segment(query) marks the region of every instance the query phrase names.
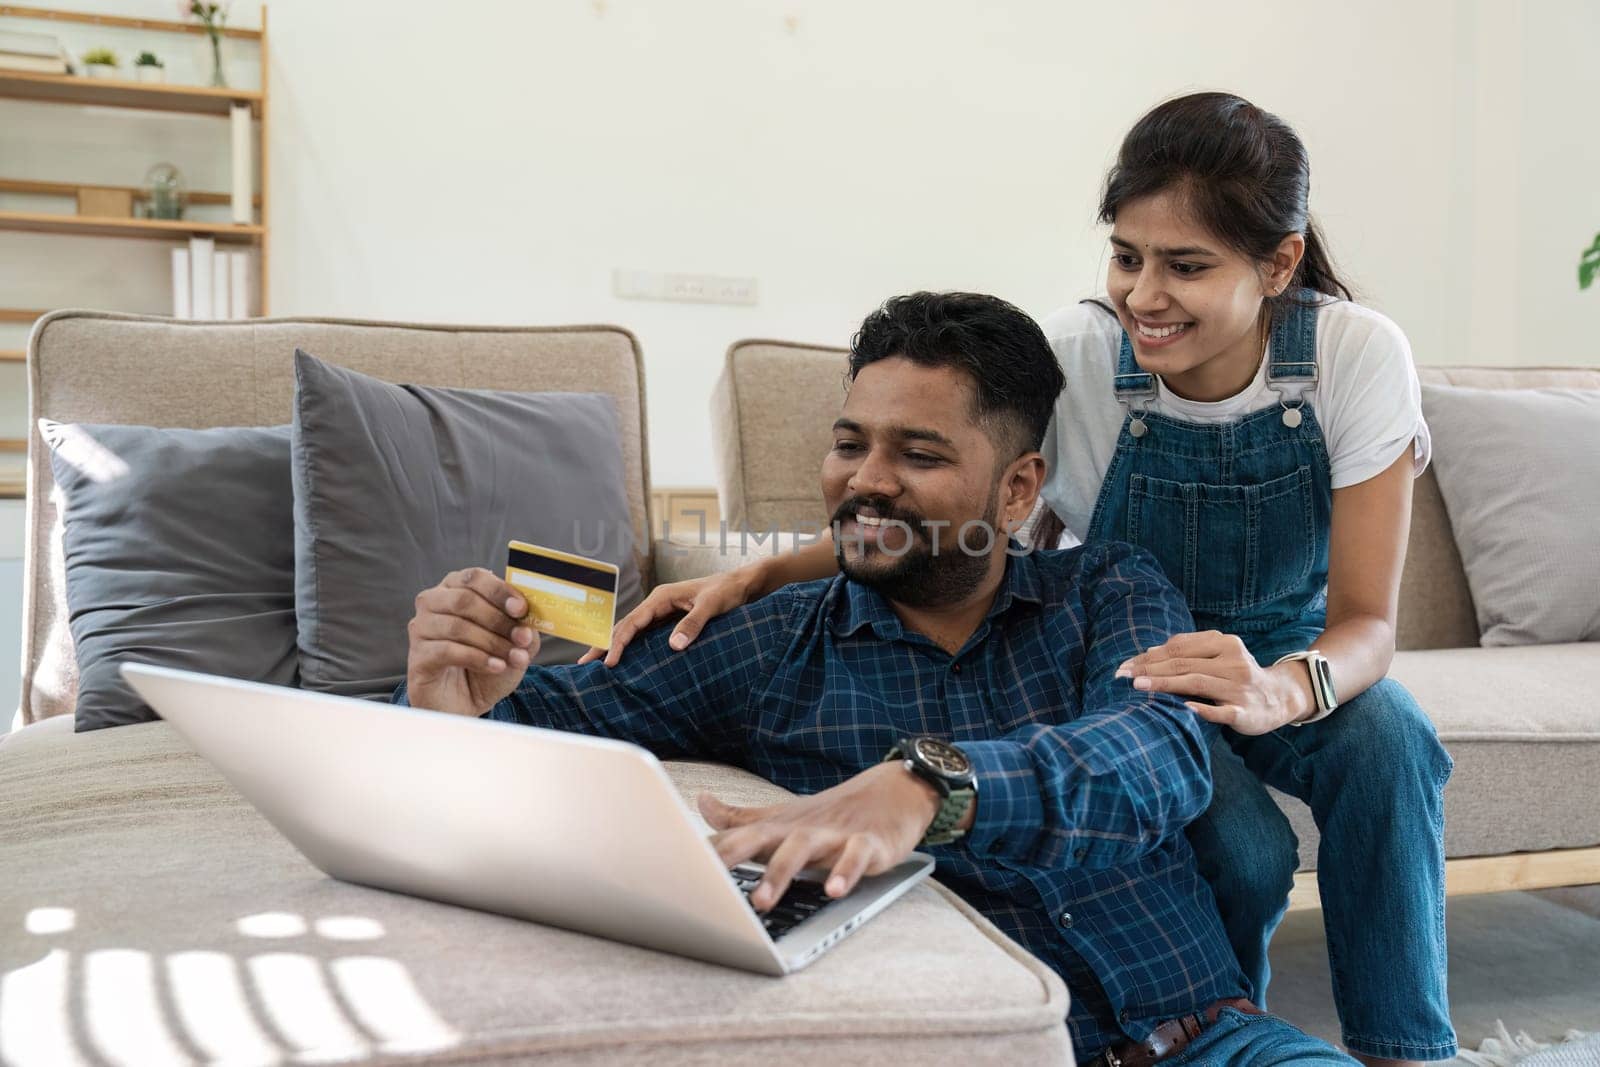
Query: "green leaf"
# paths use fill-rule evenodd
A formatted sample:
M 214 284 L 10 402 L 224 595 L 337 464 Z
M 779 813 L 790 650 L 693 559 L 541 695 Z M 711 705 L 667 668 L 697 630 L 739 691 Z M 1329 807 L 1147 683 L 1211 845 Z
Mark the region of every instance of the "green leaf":
M 1600 234 L 1597 234 L 1593 244 L 1582 254 L 1578 268 L 1578 273 L 1580 289 L 1588 289 L 1600 272 Z

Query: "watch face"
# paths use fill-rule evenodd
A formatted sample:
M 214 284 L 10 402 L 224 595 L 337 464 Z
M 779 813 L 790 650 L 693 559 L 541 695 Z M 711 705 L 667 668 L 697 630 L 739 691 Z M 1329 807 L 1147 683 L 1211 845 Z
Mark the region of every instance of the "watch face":
M 1325 659 L 1312 659 L 1313 672 L 1317 685 L 1321 691 L 1327 706 L 1331 708 L 1337 706 L 1337 699 L 1332 680 L 1330 667 Z
M 914 743 L 917 756 L 930 767 L 943 776 L 957 778 L 968 775 L 972 769 L 970 761 L 961 751 L 949 743 L 933 738 L 919 738 Z

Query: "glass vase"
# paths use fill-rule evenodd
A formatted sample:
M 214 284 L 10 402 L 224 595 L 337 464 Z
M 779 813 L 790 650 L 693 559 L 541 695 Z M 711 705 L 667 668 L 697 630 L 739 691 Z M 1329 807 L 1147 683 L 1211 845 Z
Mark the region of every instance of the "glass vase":
M 213 31 L 209 36 L 211 45 L 213 64 L 213 68 L 210 83 L 212 87 L 227 87 L 223 68 L 221 44 L 221 34 Z

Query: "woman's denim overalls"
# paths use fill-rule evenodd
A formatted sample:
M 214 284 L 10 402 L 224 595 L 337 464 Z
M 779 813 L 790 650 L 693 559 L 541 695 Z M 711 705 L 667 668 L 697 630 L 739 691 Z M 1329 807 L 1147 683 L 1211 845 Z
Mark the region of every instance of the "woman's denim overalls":
M 1400 684 L 1385 678 L 1319 722 L 1250 738 L 1225 729 L 1212 754 L 1215 799 L 1188 832 L 1258 1003 L 1265 1005 L 1269 939 L 1284 913 L 1297 862 L 1296 837 L 1261 783 L 1306 801 L 1321 833 L 1318 873 L 1334 990 L 1346 1047 L 1371 1056 L 1418 1059 L 1450 1059 L 1456 1050 L 1446 994 L 1442 790 L 1452 765 L 1427 717 Z M 1127 333 L 1122 337 L 1115 380 L 1116 400 L 1129 409 L 1085 540 L 1125 540 L 1150 550 L 1190 604 L 1198 628 L 1237 634 L 1263 666 L 1310 644 L 1324 629 L 1332 500 L 1330 464 L 1322 431 L 1307 397 L 1316 380 L 1316 306 L 1302 290 L 1272 330 L 1268 379 L 1281 404 L 1220 425 L 1189 423 L 1144 410 L 1156 394 L 1156 379 L 1138 368 Z

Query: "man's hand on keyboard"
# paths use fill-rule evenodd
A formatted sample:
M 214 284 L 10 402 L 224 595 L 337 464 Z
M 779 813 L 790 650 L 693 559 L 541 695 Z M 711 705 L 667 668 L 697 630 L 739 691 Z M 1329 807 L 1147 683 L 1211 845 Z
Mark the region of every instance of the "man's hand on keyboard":
M 540 644 L 536 631 L 520 622 L 528 606 L 512 587 L 485 568 L 471 568 L 448 575 L 441 583 L 418 594 L 415 601 L 416 613 L 408 625 L 407 698 L 411 706 L 478 717 L 516 689 Z
M 736 807 L 704 793 L 699 798 L 700 811 L 718 833 L 711 839 L 723 861 L 731 866 L 754 859 L 766 860 L 766 876 L 750 898 L 757 910 L 767 910 L 780 900 L 795 876 L 806 867 L 821 866 L 831 869 L 824 888 L 835 899 L 848 894 L 862 877 L 882 873 L 907 858 L 921 841 L 937 813 L 940 801 L 936 791 L 896 761 L 876 766 L 826 791 L 770 807 Z

